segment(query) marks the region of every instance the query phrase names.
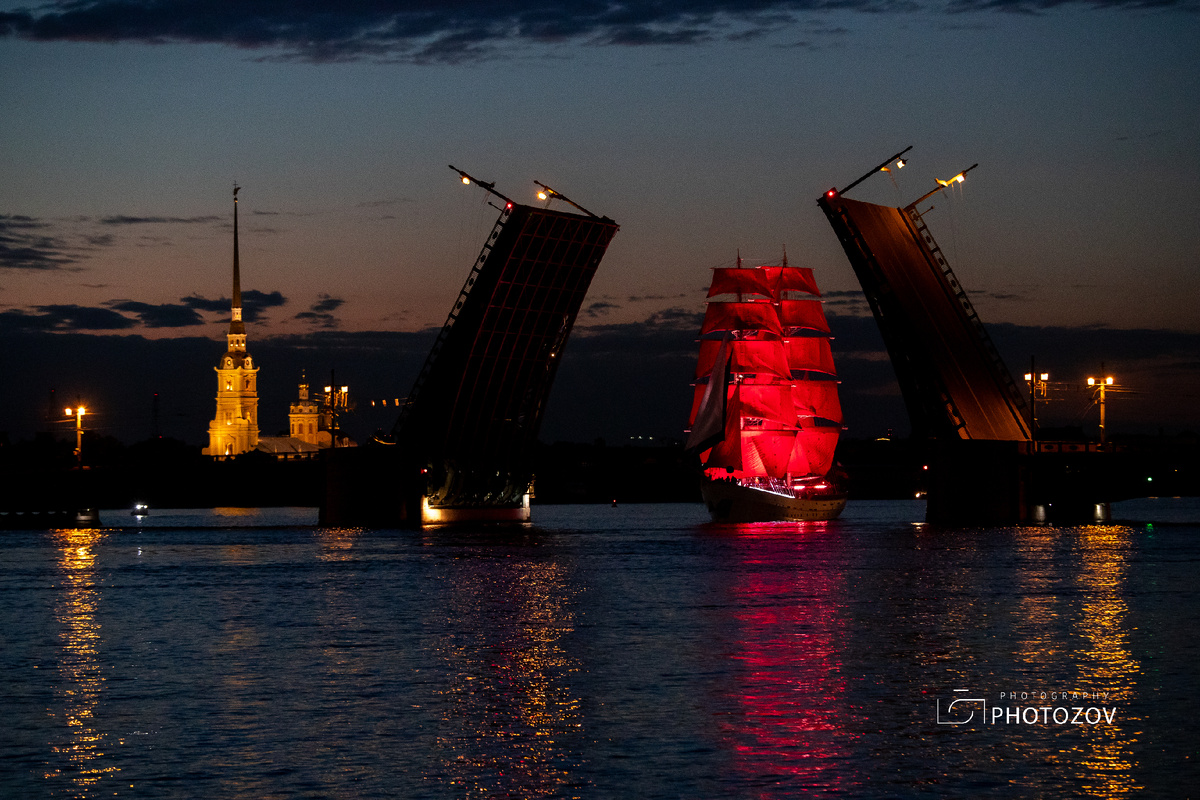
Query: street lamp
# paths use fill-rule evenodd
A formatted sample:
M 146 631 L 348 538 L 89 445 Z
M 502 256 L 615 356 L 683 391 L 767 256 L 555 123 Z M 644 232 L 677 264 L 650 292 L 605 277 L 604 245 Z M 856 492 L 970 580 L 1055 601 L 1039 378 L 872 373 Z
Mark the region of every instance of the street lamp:
M 1035 370 L 1034 361 L 1031 356 L 1031 372 L 1025 373 L 1024 378 L 1029 385 L 1030 407 L 1030 431 L 1032 439 L 1036 442 L 1036 427 L 1037 423 L 1036 416 L 1036 402 L 1038 397 L 1047 398 L 1047 382 L 1050 374 L 1043 372 L 1038 374 Z
M 86 409 L 82 404 L 74 409 L 67 407 L 64 412 L 69 419 L 74 414 L 76 425 L 76 446 L 74 452 L 78 466 L 82 467 L 82 418 L 86 413 Z
M 1104 379 L 1099 379 L 1092 377 L 1088 377 L 1087 381 L 1089 386 L 1099 386 L 1099 395 L 1098 402 L 1100 410 L 1100 443 L 1102 447 L 1105 443 L 1105 428 L 1106 424 L 1105 403 L 1105 393 L 1106 387 L 1111 387 L 1114 383 L 1114 378 L 1107 375 Z

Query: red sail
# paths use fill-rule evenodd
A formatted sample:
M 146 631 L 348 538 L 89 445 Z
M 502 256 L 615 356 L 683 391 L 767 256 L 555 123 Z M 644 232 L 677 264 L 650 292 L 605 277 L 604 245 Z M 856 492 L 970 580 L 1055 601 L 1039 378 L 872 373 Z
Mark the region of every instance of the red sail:
M 826 475 L 832 467 L 840 429 L 836 427 L 816 427 L 812 428 L 801 428 L 796 434 L 787 471 L 794 477 L 800 477 L 808 475 Z
M 782 340 L 735 340 L 730 342 L 731 349 L 729 361 L 731 372 L 745 374 L 749 373 L 773 375 L 786 379 L 791 378 L 791 369 L 796 368 L 789 363 Z M 711 373 L 722 342 L 714 340 L 701 341 L 700 351 L 695 378 L 700 379 Z
M 834 365 L 829 340 L 823 337 L 793 337 L 785 340 L 787 359 L 790 369 L 796 371 L 812 371 L 835 375 L 836 371 Z
M 821 419 L 840 424 L 843 419 L 835 381 L 809 381 L 799 381 L 793 384 L 792 393 L 796 416 L 804 425 L 805 420 Z
M 775 430 L 753 431 L 742 430 L 742 469 L 745 474 L 755 476 L 766 476 L 783 479 L 787 477 L 790 460 L 796 435 L 795 431 L 779 431 Z
M 832 466 L 842 418 L 829 339 L 829 330 L 811 269 L 783 266 L 714 270 L 708 298 L 737 297 L 737 302 L 710 301 L 703 322 L 696 380 L 709 380 L 696 386 L 691 412 L 689 445 L 695 444 L 707 471 L 714 479 L 785 478 L 827 474 Z M 713 412 L 723 405 L 725 413 L 723 425 Z
M 708 297 L 726 294 L 751 295 L 760 295 L 767 299 L 772 297 L 771 284 L 766 270 L 755 268 L 722 268 L 713 270 L 713 279 L 708 293 Z
M 780 305 L 779 320 L 784 327 L 796 327 L 829 333 L 830 329 L 827 322 L 819 300 L 781 300 Z
M 765 271 L 770 275 L 770 282 L 775 291 L 775 297 L 780 297 L 782 292 L 802 292 L 820 297 L 820 293 L 810 268 L 794 267 L 788 267 L 766 267 Z
M 730 416 L 736 415 L 746 418 L 771 421 L 787 426 L 795 425 L 795 417 L 791 386 L 787 384 L 757 384 L 743 383 L 738 385 L 734 399 L 730 401 L 729 410 Z M 779 427 L 768 423 L 767 427 Z
M 730 303 L 713 302 L 708 305 L 701 331 L 701 335 L 727 331 L 766 330 L 781 336 L 782 332 L 779 317 L 774 306 L 768 303 L 750 303 L 746 302 Z

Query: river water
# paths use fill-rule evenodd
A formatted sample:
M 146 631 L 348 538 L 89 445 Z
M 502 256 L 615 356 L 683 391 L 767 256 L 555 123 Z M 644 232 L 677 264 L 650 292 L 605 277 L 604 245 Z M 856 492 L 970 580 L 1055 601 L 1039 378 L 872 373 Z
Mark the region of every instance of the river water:
M 1114 515 L 1142 521 L 1101 526 L 938 529 L 923 524 L 919 502 L 852 502 L 841 520 L 826 524 L 711 525 L 700 505 L 536 507 L 532 527 L 413 531 L 318 528 L 308 509 L 154 512 L 138 524 L 125 512 L 105 513 L 103 529 L 0 533 L 1 797 L 458 798 L 638 798 L 1188 796 L 1200 778 L 1196 691 L 1200 683 L 1200 505 L 1193 499 L 1124 503 Z

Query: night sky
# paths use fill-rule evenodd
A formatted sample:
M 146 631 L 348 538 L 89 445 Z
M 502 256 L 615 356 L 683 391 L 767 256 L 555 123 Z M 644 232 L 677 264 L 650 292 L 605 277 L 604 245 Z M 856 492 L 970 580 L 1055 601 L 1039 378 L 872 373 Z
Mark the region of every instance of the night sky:
M 368 403 L 405 395 L 496 215 L 477 187 L 463 187 L 447 163 L 472 172 L 516 200 L 533 203 L 536 178 L 621 225 L 580 313 L 547 414 L 542 438 L 620 443 L 632 435 L 679 436 L 687 413 L 698 326 L 710 268 L 743 259 L 811 265 L 827 299 L 850 437 L 908 431 L 894 378 L 854 276 L 814 199 L 830 186 L 844 186 L 893 152 L 914 144 L 904 171 L 872 177 L 850 196 L 900 206 L 977 161 L 965 184 L 936 197 L 927 221 L 1017 377 L 1034 356 L 1059 384 L 1051 421 L 1095 427 L 1081 383 L 1103 365 L 1125 389 L 1110 408 L 1109 432 L 1200 431 L 1200 58 L 1200 6 L 1195 2 L 844 2 L 450 3 L 86 2 L 30 4 L 0 0 L 0 325 L 5 388 L 0 429 L 19 439 L 45 427 L 51 388 L 60 407 L 81 398 L 95 409 L 97 427 L 130 443 L 154 433 L 153 394 L 161 395 L 157 432 L 204 444 L 228 318 L 233 183 L 240 184 L 241 265 L 251 354 L 259 361 L 262 433 L 279 432 L 302 368 L 320 385 L 333 368 L 359 401 L 358 431 L 391 426 L 391 413 Z

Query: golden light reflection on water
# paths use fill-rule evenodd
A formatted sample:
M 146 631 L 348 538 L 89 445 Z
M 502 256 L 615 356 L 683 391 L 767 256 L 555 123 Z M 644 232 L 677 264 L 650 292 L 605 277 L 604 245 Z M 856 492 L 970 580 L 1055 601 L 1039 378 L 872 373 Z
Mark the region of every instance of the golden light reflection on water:
M 448 581 L 450 594 L 448 629 L 460 631 L 442 646 L 450 683 L 439 693 L 443 710 L 437 742 L 443 753 L 444 770 L 459 797 L 542 797 L 556 795 L 571 781 L 567 741 L 582 725 L 580 702 L 567 681 L 580 667 L 562 648 L 559 640 L 574 629 L 574 619 L 570 604 L 570 569 L 553 561 L 518 560 L 514 563 L 489 557 L 462 559 Z
M 61 715 L 67 729 L 58 734 L 50 746 L 55 755 L 66 760 L 67 770 L 59 768 L 45 774 L 48 779 L 68 777 L 77 788 L 79 796 L 90 796 L 106 776 L 119 771 L 118 767 L 103 765 L 107 736 L 95 728 L 95 716 L 105 680 L 99 654 L 102 639 L 97 614 L 100 599 L 95 568 L 96 551 L 105 534 L 99 529 L 64 529 L 53 532 L 59 553 L 58 562 L 61 592 L 55 611 L 61 645 L 58 665 L 59 677 L 56 693 L 61 702 Z
M 1143 721 L 1132 717 L 1128 702 L 1134 698 L 1142 668 L 1130 651 L 1129 609 L 1124 597 L 1134 530 L 1121 526 L 1087 526 L 1079 528 L 1031 528 L 1018 531 L 1020 562 L 1016 586 L 1021 597 L 1017 612 L 1016 659 L 1032 684 L 1015 689 L 1078 693 L 1087 699 L 1028 701 L 1023 704 L 1110 709 L 1115 721 L 1068 726 L 1055 738 L 1019 737 L 1015 739 L 1024 759 L 1073 774 L 1081 796 L 1111 798 L 1139 792 L 1144 788 L 1132 777 L 1138 764 L 1134 754 Z M 1060 671 L 1067 664 L 1075 674 L 1067 679 L 1039 680 L 1031 676 Z M 1063 571 L 1057 561 L 1067 557 L 1078 564 L 1077 571 Z
M 1119 723 L 1086 726 L 1086 738 L 1072 749 L 1080 765 L 1084 790 L 1096 797 L 1112 797 L 1140 791 L 1143 787 L 1134 782 L 1131 772 L 1138 765 L 1132 751 L 1138 740 L 1141 721 L 1129 717 L 1129 702 L 1134 696 L 1142 667 L 1130 652 L 1129 608 L 1123 597 L 1134 530 L 1123 526 L 1091 526 L 1081 530 L 1082 564 L 1080 584 L 1084 594 L 1078 630 L 1082 633 L 1084 644 L 1078 660 L 1081 666 L 1080 685 L 1109 695 L 1104 705 L 1118 707 Z
M 318 558 L 323 561 L 348 561 L 354 559 L 353 547 L 365 531 L 361 528 L 322 528 L 317 531 L 317 538 L 321 548 L 318 554 Z

